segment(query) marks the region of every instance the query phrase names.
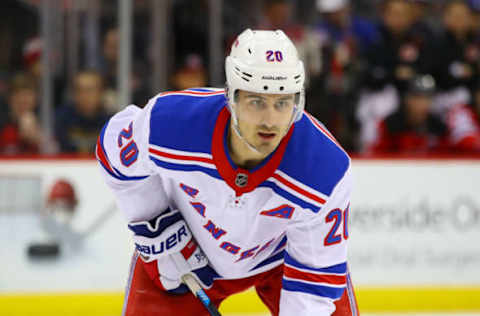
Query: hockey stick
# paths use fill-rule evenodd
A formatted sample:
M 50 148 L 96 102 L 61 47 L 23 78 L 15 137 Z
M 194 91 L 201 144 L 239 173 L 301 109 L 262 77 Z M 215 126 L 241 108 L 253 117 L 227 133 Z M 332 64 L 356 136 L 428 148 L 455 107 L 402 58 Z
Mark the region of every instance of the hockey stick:
M 208 311 L 211 316 L 221 316 L 221 315 L 213 303 L 200 285 L 197 281 L 192 275 L 191 273 L 185 273 L 181 278 L 182 282 L 186 285 L 195 297 L 198 298 Z M 171 255 L 174 263 L 180 271 L 189 271 L 190 268 L 185 259 L 181 253 L 175 253 Z
M 182 279 L 183 283 L 187 286 L 194 296 L 198 298 L 208 311 L 209 312 L 211 316 L 221 316 L 221 315 L 213 303 L 205 292 L 198 283 L 194 277 L 190 274 L 186 274 L 181 277 L 183 278 Z

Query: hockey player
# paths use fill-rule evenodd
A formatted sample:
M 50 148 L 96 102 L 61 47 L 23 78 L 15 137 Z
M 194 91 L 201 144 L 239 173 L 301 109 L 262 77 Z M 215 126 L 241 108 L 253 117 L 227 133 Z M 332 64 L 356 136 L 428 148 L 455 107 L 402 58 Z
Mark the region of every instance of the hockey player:
M 209 315 L 206 310 L 181 282 L 181 276 L 189 272 L 197 279 L 216 306 L 231 295 L 253 287 L 273 315 L 290 316 L 357 315 L 357 306 L 347 266 L 347 251 L 349 202 L 352 184 L 349 158 L 325 127 L 304 111 L 304 68 L 290 39 L 281 31 L 253 31 L 248 29 L 237 37 L 225 62 L 227 83 L 225 90 L 206 88 L 161 93 L 150 100 L 144 109 L 131 105 L 111 118 L 99 136 L 96 153 L 107 182 L 114 192 L 119 207 L 126 217 L 136 247 L 125 296 L 124 315 Z

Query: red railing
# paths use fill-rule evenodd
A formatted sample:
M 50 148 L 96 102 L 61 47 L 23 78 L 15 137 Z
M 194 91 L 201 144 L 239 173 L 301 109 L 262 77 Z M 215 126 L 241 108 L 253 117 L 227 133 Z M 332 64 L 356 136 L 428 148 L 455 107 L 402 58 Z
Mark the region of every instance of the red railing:
M 352 160 L 480 160 L 480 153 L 476 154 L 449 153 L 423 154 L 397 154 L 399 153 L 391 154 L 351 154 Z M 39 161 L 58 160 L 63 161 L 68 160 L 87 161 L 94 160 L 95 156 L 92 154 L 68 154 L 46 155 L 25 154 L 25 155 L 11 155 L 0 156 L 0 161 L 12 161 L 17 160 L 21 161 L 30 160 L 41 160 Z

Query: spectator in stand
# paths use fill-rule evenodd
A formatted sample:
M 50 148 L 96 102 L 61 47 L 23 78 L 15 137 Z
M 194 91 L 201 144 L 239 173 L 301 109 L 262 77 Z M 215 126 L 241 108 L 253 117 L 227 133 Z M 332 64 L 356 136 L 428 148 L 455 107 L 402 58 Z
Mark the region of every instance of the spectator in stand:
M 114 113 L 118 111 L 117 92 L 117 74 L 119 37 L 117 28 L 109 28 L 105 33 L 103 38 L 101 63 L 100 70 L 103 80 L 105 110 L 110 113 Z
M 0 14 L 0 37 L 2 41 L 2 48 L 0 51 L 0 73 L 5 74 L 11 74 L 19 70 L 23 66 L 22 55 L 22 47 L 27 39 L 38 33 L 40 24 L 39 11 L 34 5 L 27 4 L 23 1 L 13 0 L 2 0 Z
M 478 48 L 476 49 L 480 48 L 480 0 L 469 0 L 469 4 L 471 9 L 472 15 L 472 28 L 474 35 L 475 46 Z M 476 66 L 477 68 L 477 74 L 480 74 L 480 58 L 477 58 Z M 477 80 L 480 80 L 480 78 L 477 77 Z
M 3 126 L 6 121 L 8 117 L 8 108 L 7 101 L 9 90 L 9 80 L 8 75 L 4 72 L 0 72 L 0 127 Z
M 472 105 L 472 110 L 474 114 L 474 118 L 475 117 L 478 124 L 476 124 L 480 126 L 480 77 L 478 82 L 477 80 L 477 82 L 476 87 L 475 87 L 473 95 L 474 95 L 474 101 Z
M 316 5 L 317 9 L 321 15 L 322 19 L 316 26 L 315 30 L 318 32 L 323 41 L 335 43 L 344 43 L 353 46 L 351 49 L 363 54 L 370 45 L 374 44 L 378 39 L 378 34 L 377 29 L 373 23 L 354 14 L 351 7 L 350 0 L 317 0 Z
M 200 55 L 204 61 L 208 56 L 208 3 L 206 0 L 192 1 L 184 0 L 174 1 L 173 10 L 173 31 L 175 35 L 174 38 L 174 50 L 176 55 L 185 56 L 190 53 L 194 53 Z
M 41 59 L 43 48 L 43 40 L 38 37 L 34 37 L 28 40 L 24 43 L 22 58 L 23 56 L 23 64 L 31 76 L 37 80 L 40 80 L 42 73 L 42 63 Z
M 473 29 L 476 34 L 477 40 L 479 40 L 480 42 L 480 0 L 469 0 L 469 5 L 472 11 L 473 19 L 472 24 L 473 22 Z
M 39 153 L 43 138 L 43 134 L 38 121 L 36 112 L 37 104 L 37 88 L 34 78 L 23 73 L 19 73 L 13 77 L 7 102 L 8 104 L 8 112 L 0 128 L 0 154 L 9 155 L 22 154 L 26 153 L 31 154 Z
M 435 59 L 434 41 L 423 32 L 415 32 L 412 2 L 403 0 L 384 0 L 381 4 L 381 20 L 379 24 L 379 41 L 368 48 L 366 55 L 367 64 L 365 73 L 363 89 L 360 93 L 359 101 L 356 107 L 356 116 L 360 124 L 359 141 L 361 149 L 369 148 L 375 143 L 378 133 L 377 129 L 380 122 L 400 107 L 401 97 L 409 81 L 419 73 L 432 73 Z
M 480 152 L 480 79 L 473 90 L 473 100 L 470 106 L 462 104 L 456 105 L 449 112 L 447 118 L 447 122 L 450 132 L 450 140 L 457 152 L 472 153 L 476 153 Z
M 23 65 L 25 72 L 35 80 L 38 89 L 40 88 L 40 84 L 42 80 L 42 70 L 43 66 L 42 59 L 42 53 L 44 45 L 42 38 L 38 37 L 34 37 L 29 39 L 24 43 L 22 55 L 23 61 Z M 53 102 L 54 108 L 57 104 L 61 103 L 60 100 L 63 100 L 65 88 L 65 81 L 61 77 L 56 74 L 56 65 L 54 61 L 52 66 L 54 66 L 51 70 L 53 74 Z M 52 58 L 55 58 L 56 54 L 55 51 Z
M 288 29 L 290 34 L 298 37 L 299 33 L 303 32 L 303 27 L 299 24 L 295 23 L 292 19 L 293 8 L 291 1 L 287 0 L 265 0 L 263 4 L 263 10 L 262 15 L 258 29 L 266 29 L 270 30 L 273 29 L 284 28 Z M 289 36 L 291 35 L 285 33 Z
M 389 116 L 380 124 L 378 141 L 370 151 L 374 153 L 396 153 L 401 154 L 436 153 L 445 152 L 448 148 L 448 132 L 447 127 L 440 118 L 431 113 L 432 96 L 435 91 L 435 83 L 433 77 L 429 75 L 421 75 L 415 77 L 410 81 L 404 96 L 402 104 L 398 110 Z
M 461 0 L 452 0 L 444 7 L 444 17 L 443 21 L 445 30 L 437 53 L 435 58 L 438 62 L 436 69 L 436 76 L 439 88 L 444 91 L 435 99 L 435 111 L 439 113 L 448 113 L 451 108 L 457 104 L 461 103 L 466 104 L 470 102 L 471 95 L 470 91 L 473 87 L 476 79 L 480 76 L 479 62 L 480 56 L 480 48 L 475 40 L 475 33 L 473 29 L 473 19 L 472 12 L 467 3 Z
M 171 79 L 173 88 L 176 90 L 183 90 L 191 88 L 200 87 L 205 87 L 207 84 L 207 71 L 204 66 L 203 62 L 200 56 L 195 54 L 189 54 L 185 59 L 183 63 L 176 71 Z
M 427 38 L 429 42 L 434 42 L 436 36 L 435 32 L 442 26 L 437 22 L 438 18 L 434 13 L 432 9 L 432 0 L 410 0 L 412 9 L 412 24 L 413 32 L 421 33 L 423 37 Z
M 105 86 L 116 86 L 116 81 L 118 58 L 119 36 L 117 28 L 109 28 L 104 35 L 103 41 L 102 52 L 103 52 L 101 61 L 102 74 L 105 81 Z
M 279 29 L 283 30 L 288 37 L 293 41 L 297 49 L 299 56 L 303 60 L 306 73 L 306 85 L 308 86 L 311 78 L 319 75 L 321 68 L 321 63 L 320 44 L 316 35 L 313 31 L 302 24 L 295 22 L 293 18 L 294 8 L 291 0 L 265 0 L 263 8 L 262 15 L 260 23 L 254 28 L 264 30 L 275 30 Z
M 117 92 L 117 80 L 118 62 L 119 36 L 117 28 L 109 28 L 105 33 L 103 40 L 101 63 L 100 69 L 104 82 L 103 86 L 104 90 L 103 96 L 104 100 L 104 107 L 107 112 L 111 114 L 118 111 Z M 145 104 L 148 100 L 148 95 L 150 94 L 149 87 L 147 83 L 147 78 L 149 78 L 148 69 L 144 62 L 144 58 L 137 56 L 139 53 L 134 51 L 133 58 L 132 70 L 130 78 L 130 88 L 132 92 L 132 103 L 137 104 Z
M 321 13 L 322 21 L 315 26 L 316 37 L 320 40 L 322 67 L 319 76 L 312 78 L 310 87 L 307 91 L 309 101 L 308 111 L 324 122 L 331 131 L 335 134 L 342 145 L 348 150 L 353 150 L 356 146 L 353 135 L 356 134 L 356 124 L 353 114 L 361 79 L 362 67 L 361 57 L 366 48 L 376 41 L 377 34 L 375 26 L 371 23 L 352 14 L 349 0 L 317 0 L 317 9 Z
M 199 55 L 208 69 L 210 63 L 209 44 L 209 17 L 210 15 L 209 6 L 211 2 L 207 0 L 176 0 L 171 2 L 173 6 L 172 23 L 172 32 L 174 35 L 172 39 L 173 49 L 175 56 L 186 56 L 189 54 L 194 54 Z M 249 11 L 258 0 L 248 0 L 246 1 L 222 1 L 222 41 L 223 49 L 229 49 L 239 31 L 255 23 Z M 177 59 L 176 63 L 180 63 Z
M 409 81 L 419 73 L 429 73 L 433 70 L 435 57 L 434 45 L 432 41 L 421 32 L 416 32 L 413 28 L 414 19 L 411 2 L 402 0 L 383 0 L 381 7 L 381 21 L 379 27 L 379 41 L 368 49 L 367 56 L 368 64 L 367 83 L 371 89 L 382 89 L 389 84 L 393 84 L 400 92 L 404 91 Z
M 108 118 L 102 102 L 103 86 L 103 81 L 101 76 L 97 71 L 86 70 L 78 73 L 74 78 L 73 97 L 73 103 L 64 106 L 58 110 L 56 117 L 56 136 L 62 152 L 73 153 L 93 153 L 98 135 L 102 127 Z

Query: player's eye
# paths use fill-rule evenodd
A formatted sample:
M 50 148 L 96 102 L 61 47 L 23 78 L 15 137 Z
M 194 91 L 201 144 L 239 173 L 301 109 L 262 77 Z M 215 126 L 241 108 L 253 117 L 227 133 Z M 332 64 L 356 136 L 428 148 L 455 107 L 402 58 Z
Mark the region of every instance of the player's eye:
M 280 100 L 275 103 L 275 107 L 278 111 L 282 111 L 288 108 L 289 107 L 291 102 L 290 102 L 286 100 Z
M 259 99 L 254 99 L 250 100 L 249 104 L 253 107 L 258 110 L 263 109 L 265 106 L 265 102 L 263 100 Z

